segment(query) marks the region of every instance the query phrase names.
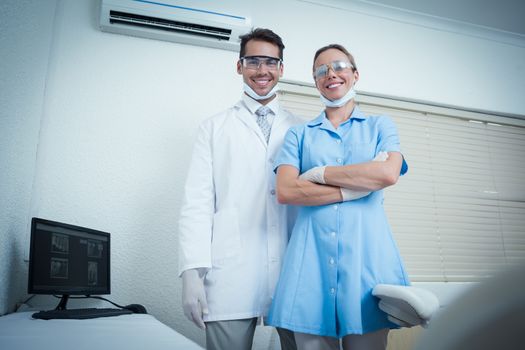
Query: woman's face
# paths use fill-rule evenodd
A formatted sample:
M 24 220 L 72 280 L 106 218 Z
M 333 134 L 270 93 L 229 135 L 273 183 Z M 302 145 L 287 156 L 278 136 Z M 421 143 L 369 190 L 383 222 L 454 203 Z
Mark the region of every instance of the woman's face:
M 321 94 L 330 100 L 335 100 L 343 97 L 358 80 L 359 76 L 358 72 L 350 68 L 343 69 L 337 72 L 330 68 L 324 76 L 314 78 L 316 86 Z M 332 62 L 337 61 L 342 61 L 346 62 L 350 65 L 348 57 L 342 52 L 336 49 L 328 49 L 320 54 L 315 61 L 314 66 L 314 72 L 319 67 L 323 65 L 328 65 L 331 67 Z

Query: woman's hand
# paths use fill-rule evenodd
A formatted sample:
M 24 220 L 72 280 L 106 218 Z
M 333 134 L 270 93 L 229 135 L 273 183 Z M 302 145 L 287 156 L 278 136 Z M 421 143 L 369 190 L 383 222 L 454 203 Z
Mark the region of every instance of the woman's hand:
M 324 180 L 327 185 L 342 187 L 357 191 L 376 191 L 392 185 L 396 183 L 399 177 L 403 159 L 401 153 L 397 152 L 388 152 L 387 160 L 381 161 L 383 156 L 381 151 L 375 159 L 379 160 L 364 163 L 340 166 L 326 166 L 324 173 Z
M 317 184 L 310 181 L 299 178 L 299 173 L 298 169 L 290 165 L 282 165 L 278 167 L 277 174 L 277 194 L 279 203 L 284 204 L 302 205 L 306 206 L 323 205 L 342 201 L 342 197 L 340 189 L 337 187 L 326 185 Z

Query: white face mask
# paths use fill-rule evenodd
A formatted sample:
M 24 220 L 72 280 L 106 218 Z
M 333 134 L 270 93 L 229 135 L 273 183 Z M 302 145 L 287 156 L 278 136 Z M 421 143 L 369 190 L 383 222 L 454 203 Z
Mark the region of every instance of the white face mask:
M 246 94 L 252 98 L 256 100 L 264 100 L 274 96 L 279 89 L 278 84 L 275 85 L 269 93 L 263 96 L 258 95 L 248 84 L 244 83 L 243 84 L 243 89 Z
M 323 103 L 326 107 L 340 107 L 344 105 L 349 101 L 355 97 L 356 93 L 352 85 L 352 88 L 342 97 L 336 100 L 330 100 L 321 94 L 320 93 L 320 98 Z

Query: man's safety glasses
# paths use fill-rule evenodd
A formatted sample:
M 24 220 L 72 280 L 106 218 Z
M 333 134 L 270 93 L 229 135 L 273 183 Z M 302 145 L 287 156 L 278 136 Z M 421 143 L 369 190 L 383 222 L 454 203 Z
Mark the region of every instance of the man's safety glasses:
M 346 61 L 341 61 L 337 60 L 337 61 L 330 62 L 332 63 L 322 65 L 316 68 L 313 75 L 316 80 L 325 77 L 328 73 L 329 69 L 332 69 L 335 73 L 340 72 L 344 70 L 345 69 L 349 68 L 353 69 L 354 68 L 352 64 Z
M 247 56 L 239 58 L 241 59 L 244 68 L 252 70 L 257 70 L 262 66 L 260 65 L 264 65 L 270 70 L 275 70 L 279 69 L 281 64 L 282 64 L 282 60 L 278 58 L 266 56 Z

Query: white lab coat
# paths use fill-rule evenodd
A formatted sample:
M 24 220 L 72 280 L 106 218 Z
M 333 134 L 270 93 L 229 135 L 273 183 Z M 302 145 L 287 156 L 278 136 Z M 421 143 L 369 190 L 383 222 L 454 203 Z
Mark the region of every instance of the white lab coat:
M 209 314 L 204 316 L 204 321 L 230 320 L 266 316 L 281 267 L 281 262 L 295 218 L 295 208 L 279 204 L 276 197 L 273 161 L 282 144 L 286 131 L 292 126 L 303 121 L 279 107 L 272 126 L 268 146 L 254 116 L 242 100 L 231 108 L 203 122 L 199 129 L 188 174 L 179 224 L 179 272 L 192 268 L 209 268 L 204 280 L 209 310 Z

